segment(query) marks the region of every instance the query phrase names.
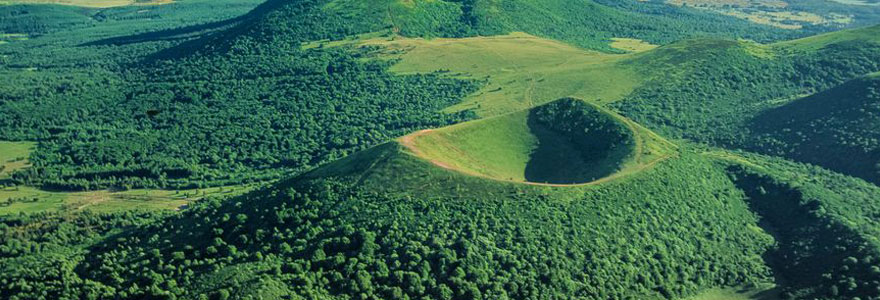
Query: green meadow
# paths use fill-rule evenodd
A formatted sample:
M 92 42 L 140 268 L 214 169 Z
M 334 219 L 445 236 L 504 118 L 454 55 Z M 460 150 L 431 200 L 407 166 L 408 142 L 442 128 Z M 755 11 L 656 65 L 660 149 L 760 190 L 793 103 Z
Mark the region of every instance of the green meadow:
M 12 142 L 0 141 L 0 179 L 6 178 L 14 171 L 26 167 L 28 164 L 28 157 L 35 146 L 35 143 L 31 142 Z
M 575 97 L 602 104 L 620 100 L 645 81 L 646 74 L 620 63 L 634 54 L 610 54 L 586 50 L 556 41 L 542 38 L 524 33 L 512 33 L 507 35 L 456 39 L 384 38 L 363 40 L 360 45 L 379 46 L 378 57 L 399 60 L 390 70 L 395 73 L 404 74 L 441 72 L 449 76 L 487 81 L 485 86 L 478 92 L 469 96 L 461 103 L 447 108 L 446 113 L 471 109 L 483 117 L 498 115 L 526 109 L 565 97 Z
M 7 215 L 16 215 L 22 213 L 52 212 L 71 213 L 87 210 L 102 212 L 113 212 L 131 210 L 177 210 L 194 201 L 210 197 L 230 197 L 240 195 L 254 189 L 257 186 L 234 186 L 184 190 L 139 189 L 123 191 L 111 191 L 105 190 L 81 192 L 58 192 L 42 190 L 38 188 L 23 186 L 0 188 L 0 217 Z

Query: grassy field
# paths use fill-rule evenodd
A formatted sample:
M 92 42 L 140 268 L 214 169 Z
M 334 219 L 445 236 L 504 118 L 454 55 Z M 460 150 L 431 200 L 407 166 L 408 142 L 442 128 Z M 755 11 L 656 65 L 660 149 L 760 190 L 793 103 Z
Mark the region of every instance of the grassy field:
M 880 6 L 880 3 L 873 3 L 863 0 L 831 0 L 831 1 L 849 5 L 853 5 L 872 6 Z
M 24 41 L 29 39 L 28 35 L 27 34 L 15 33 L 0 33 L 0 45 L 5 44 L 12 42 L 19 41 Z M 0 5 L 2 5 L 2 2 L 0 2 Z
M 817 25 L 831 24 L 844 25 L 849 24 L 853 21 L 852 17 L 833 13 L 822 15 L 809 12 L 785 10 L 788 6 L 788 2 L 777 0 L 667 0 L 666 3 L 679 6 L 685 5 L 713 11 L 719 13 L 747 20 L 753 23 L 767 25 L 785 29 L 789 29 L 794 30 L 803 28 L 804 24 Z
M 596 103 L 608 103 L 622 99 L 644 81 L 645 75 L 619 63 L 630 56 L 587 51 L 559 42 L 537 37 L 523 33 L 513 33 L 509 35 L 458 39 L 443 39 L 375 38 L 362 41 L 363 45 L 382 46 L 378 57 L 401 60 L 391 70 L 403 74 L 442 71 L 448 75 L 489 81 L 484 88 L 458 105 L 448 108 L 450 112 L 473 109 L 481 116 L 486 117 L 519 111 L 568 96 L 581 98 Z M 645 49 L 646 45 L 639 45 L 640 49 Z M 625 44 L 634 45 L 631 40 Z
M 132 209 L 178 209 L 189 202 L 206 197 L 239 195 L 253 189 L 256 186 L 237 186 L 187 190 L 154 190 L 148 189 L 120 191 L 58 192 L 41 190 L 35 187 L 23 186 L 0 187 L 0 216 L 21 213 L 30 213 L 47 211 L 52 212 L 73 212 L 85 209 L 101 211 L 112 211 Z M 36 143 L 30 142 L 0 142 L 0 179 L 8 178 L 11 172 L 28 166 L 28 157 Z
M 639 52 L 648 51 L 656 48 L 659 46 L 638 39 L 624 38 L 613 38 L 610 44 L 612 48 L 629 52 Z
M 760 286 L 762 287 L 740 288 L 723 288 L 708 290 L 696 296 L 685 299 L 687 300 L 777 300 L 782 299 L 779 294 L 778 290 L 773 287 L 775 286 Z
M 20 186 L 16 187 L 8 187 L 0 189 L 0 216 L 22 213 L 47 212 L 74 212 L 86 209 L 103 212 L 136 209 L 163 209 L 172 210 L 179 209 L 189 202 L 207 197 L 239 195 L 251 190 L 257 186 L 236 186 L 174 191 L 170 190 L 153 190 L 147 189 L 123 191 L 119 191 L 59 192 L 46 191 L 31 187 Z M 12 199 L 12 204 L 8 204 L 9 199 Z
M 407 147 L 412 154 L 432 162 L 438 166 L 471 175 L 503 181 L 535 183 L 529 180 L 530 172 L 546 173 L 550 170 L 572 175 L 568 185 L 600 183 L 612 179 L 641 171 L 674 154 L 676 146 L 644 128 L 618 115 L 597 107 L 603 112 L 613 117 L 634 134 L 635 145 L 632 155 L 627 155 L 626 161 L 599 162 L 601 166 L 586 162 L 574 145 L 560 136 L 542 127 L 529 122 L 530 111 L 521 111 L 500 116 L 463 123 L 435 130 L 425 130 L 399 139 L 400 143 Z M 623 166 L 602 178 L 585 179 L 577 177 L 590 169 L 608 169 L 611 164 Z M 562 185 L 562 177 L 554 180 L 552 185 Z M 548 176 L 539 174 L 531 178 Z
M 815 51 L 829 45 L 849 41 L 863 41 L 880 42 L 880 26 L 874 26 L 868 28 L 852 29 L 823 34 L 800 39 L 776 43 L 771 45 L 775 49 L 786 52 L 796 51 Z
M 172 3 L 172 0 L 0 0 L 0 5 L 19 4 L 54 4 L 75 6 L 95 8 L 103 8 L 123 6 L 134 5 L 158 5 Z
M 29 142 L 8 142 L 0 141 L 0 179 L 7 178 L 11 172 L 28 166 L 28 162 L 27 159 L 31 151 L 35 145 L 35 143 Z
M 722 7 L 731 6 L 747 8 L 764 7 L 783 8 L 788 6 L 787 2 L 780 0 L 667 0 L 666 3 L 675 5 L 702 6 Z
M 853 21 L 852 17 L 835 14 L 830 14 L 827 16 L 821 16 L 813 13 L 805 12 L 779 11 L 751 11 L 729 10 L 723 10 L 721 13 L 735 17 L 748 20 L 753 23 L 767 25 L 785 29 L 789 29 L 794 30 L 803 28 L 803 24 L 819 25 L 831 23 L 835 24 L 844 25 L 851 23 Z
M 427 130 L 403 138 L 404 143 L 417 155 L 430 160 L 439 166 L 481 176 L 513 181 L 525 181 L 525 169 L 530 159 L 530 155 L 538 146 L 538 138 L 527 125 L 528 111 L 523 111 L 502 116 L 470 122 L 436 130 Z

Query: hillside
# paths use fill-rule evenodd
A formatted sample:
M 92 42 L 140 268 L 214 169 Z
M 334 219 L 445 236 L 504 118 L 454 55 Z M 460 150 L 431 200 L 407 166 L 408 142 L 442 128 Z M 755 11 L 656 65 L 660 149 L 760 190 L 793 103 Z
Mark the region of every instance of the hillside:
M 764 112 L 752 121 L 751 128 L 760 139 L 755 146 L 765 152 L 793 158 L 802 161 L 825 166 L 833 170 L 859 177 L 875 182 L 880 182 L 880 149 L 878 143 L 880 128 L 880 121 L 877 117 L 880 113 L 880 79 L 877 74 L 853 80 L 829 90 L 806 97 Z
M 1 248 L 6 253 L 21 253 L 0 274 L 9 285 L 2 291 L 28 298 L 36 291 L 57 298 L 104 294 L 130 298 L 235 298 L 410 299 L 414 298 L 467 299 L 574 297 L 585 299 L 629 298 L 648 299 L 680 299 L 711 288 L 738 287 L 761 290 L 785 282 L 775 293 L 801 298 L 875 295 L 878 282 L 871 261 L 878 253 L 874 222 L 880 207 L 872 203 L 880 189 L 865 182 L 774 159 L 689 148 L 678 156 L 638 173 L 593 186 L 551 187 L 499 182 L 444 169 L 408 153 L 401 144 L 390 142 L 344 158 L 316 171 L 237 198 L 200 202 L 181 214 L 151 217 L 151 221 L 104 239 L 94 233 L 80 244 L 84 252 L 58 242 L 78 235 L 49 227 L 41 229 L 45 237 L 38 240 L 32 231 L 17 233 L 16 241 Z M 29 272 L 62 261 L 67 263 L 58 274 Z M 119 219 L 91 220 L 93 226 L 109 226 Z M 78 253 L 69 261 L 51 255 L 65 251 Z M 792 178 L 806 174 L 820 177 L 813 183 Z M 30 252 L 27 247 L 53 250 Z
M 633 62 L 673 70 L 664 76 L 652 79 L 621 101 L 611 104 L 623 115 L 665 136 L 687 138 L 699 142 L 733 148 L 747 149 L 797 159 L 794 155 L 762 148 L 758 141 L 758 133 L 752 132 L 751 121 L 766 111 L 811 94 L 824 92 L 846 82 L 880 70 L 880 25 L 856 30 L 844 31 L 798 40 L 768 45 L 759 45 L 746 42 L 702 40 L 682 42 L 640 54 Z M 831 168 L 832 162 L 809 161 Z M 846 173 L 855 176 L 865 175 L 861 173 Z M 870 135 L 859 138 L 871 139 Z M 873 177 L 862 177 L 874 181 Z
M 51 6 L 0 6 L 1 25 L 23 32 L 4 34 L 0 60 L 0 152 L 0 208 L 0 299 L 455 299 L 674 299 L 705 300 L 728 294 L 735 299 L 880 300 L 880 195 L 876 123 L 880 61 L 880 25 L 791 40 L 823 29 L 781 29 L 661 1 L 559 0 L 268 0 L 247 13 L 238 1 L 181 0 L 171 4 L 97 9 Z
M 602 5 L 589 0 L 576 0 L 572 1 L 554 0 L 549 1 L 517 0 L 500 2 L 488 0 L 442 1 L 416 1 L 386 0 L 376 1 L 312 0 L 294 3 L 286 0 L 270 0 L 252 12 L 249 20 L 231 31 L 233 42 L 250 47 L 265 43 L 288 43 L 326 39 L 340 40 L 356 35 L 377 32 L 389 32 L 408 37 L 448 37 L 453 38 L 500 35 L 512 32 L 522 32 L 567 42 L 584 48 L 613 51 L 605 42 L 613 38 L 637 38 L 657 44 L 664 44 L 681 39 L 702 36 L 721 36 L 769 41 L 790 38 L 804 34 L 751 23 L 744 20 L 650 2 L 631 3 L 621 6 Z M 209 40 L 212 48 L 236 47 L 228 44 L 231 36 L 225 35 L 220 39 Z
M 354 155 L 313 173 L 310 179 L 291 179 L 269 189 L 225 202 L 203 203 L 185 213 L 92 246 L 73 274 L 64 275 L 67 282 L 91 282 L 94 291 L 122 291 L 125 298 L 173 296 L 192 300 L 203 296 L 241 298 L 246 296 L 343 299 L 358 297 L 369 299 L 401 299 L 412 298 L 469 299 L 571 297 L 590 299 L 623 298 L 679 298 L 713 286 L 769 283 L 773 278 L 759 256 L 771 246 L 772 238 L 755 226 L 756 220 L 723 170 L 697 155 L 687 155 L 661 164 L 647 172 L 599 186 L 561 189 L 495 182 L 442 169 L 402 152 L 401 145 L 390 143 Z M 338 174 L 338 179 L 328 179 L 317 173 Z M 50 295 L 61 291 L 49 288 Z

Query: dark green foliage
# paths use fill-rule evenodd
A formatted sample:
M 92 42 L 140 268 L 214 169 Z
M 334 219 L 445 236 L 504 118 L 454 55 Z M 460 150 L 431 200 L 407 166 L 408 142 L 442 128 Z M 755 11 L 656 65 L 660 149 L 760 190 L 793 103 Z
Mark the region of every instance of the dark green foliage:
M 61 30 L 75 26 L 82 26 L 96 23 L 90 16 L 93 13 L 87 9 L 67 6 L 45 5 L 38 5 L 34 6 L 24 5 L 4 5 L 0 7 L 0 17 L 3 21 L 0 25 L 0 33 L 15 33 L 31 35 L 38 35 Z
M 752 121 L 751 128 L 758 137 L 754 147 L 769 153 L 793 158 L 797 160 L 821 165 L 834 170 L 880 183 L 880 121 L 877 117 L 880 113 L 880 79 L 872 77 L 853 80 L 830 90 L 822 92 L 764 112 Z
M 658 78 L 640 88 L 625 100 L 613 105 L 628 117 L 668 136 L 681 137 L 716 145 L 746 149 L 810 162 L 870 180 L 876 180 L 876 174 L 869 174 L 864 167 L 849 167 L 827 156 L 805 150 L 804 138 L 781 132 L 770 133 L 759 117 L 763 112 L 800 95 L 827 90 L 848 80 L 880 70 L 880 45 L 876 41 L 855 39 L 836 42 L 814 51 L 787 50 L 784 46 L 776 48 L 777 57 L 763 57 L 752 54 L 755 46 L 739 42 L 699 41 L 670 46 L 645 56 L 636 61 L 649 63 L 653 66 L 677 71 Z M 831 128 L 811 129 L 820 125 L 803 116 L 777 115 L 771 118 L 778 122 L 787 122 L 785 127 L 793 131 L 806 133 L 820 131 L 830 134 Z M 848 141 L 834 141 L 836 149 L 853 153 L 846 149 L 855 139 L 870 143 L 873 138 L 868 129 L 860 130 L 847 126 L 835 129 L 850 132 Z M 871 27 L 852 33 L 839 33 L 844 37 L 849 34 L 870 34 L 880 31 L 880 27 Z M 828 151 L 829 142 L 820 142 L 822 133 L 814 135 L 821 151 Z M 856 118 L 850 121 L 841 121 L 834 124 L 844 126 L 843 122 L 867 122 L 864 126 L 870 127 L 871 121 Z M 870 147 L 862 147 L 860 157 L 871 159 Z M 818 105 L 817 110 L 829 109 L 828 105 Z M 868 164 L 871 160 L 857 162 Z
M 529 127 L 538 137 L 539 141 L 526 168 L 526 179 L 531 182 L 560 183 L 587 182 L 610 175 L 619 170 L 635 150 L 635 142 L 632 131 L 618 120 L 581 100 L 568 98 L 556 101 L 533 109 L 529 115 Z M 571 145 L 571 151 L 560 151 L 563 145 Z
M 395 145 L 376 148 L 375 159 L 364 161 L 366 173 L 355 172 L 342 179 L 291 180 L 277 186 L 225 202 L 204 201 L 183 213 L 110 239 L 92 248 L 75 270 L 83 281 L 90 280 L 102 291 L 115 290 L 119 298 L 172 297 L 197 300 L 200 295 L 236 298 L 277 292 L 274 297 L 397 299 L 409 298 L 502 299 L 580 298 L 584 299 L 682 297 L 711 286 L 756 283 L 768 280 L 769 272 L 758 256 L 770 245 L 769 237 L 746 227 L 756 221 L 723 170 L 697 156 L 689 155 L 629 181 L 574 193 L 548 193 L 542 188 L 494 183 L 435 168 L 400 152 Z M 397 168 L 410 170 L 403 177 Z
M 864 232 L 860 233 L 857 228 L 827 210 L 828 206 L 841 207 L 840 203 L 828 201 L 838 196 L 826 192 L 819 194 L 794 187 L 775 178 L 739 167 L 733 167 L 732 173 L 739 187 L 745 191 L 750 205 L 762 219 L 763 226 L 771 229 L 777 241 L 777 248 L 766 254 L 777 275 L 787 283 L 782 294 L 791 299 L 850 299 L 854 297 L 864 299 L 877 299 L 880 295 L 880 273 L 877 259 L 880 255 L 878 244 L 867 239 Z M 854 197 L 854 201 L 863 201 L 868 199 Z
M 184 57 L 135 64 L 137 68 L 113 73 L 102 68 L 24 72 L 10 69 L 7 73 L 16 84 L 3 86 L 0 114 L 4 115 L 0 140 L 41 140 L 31 160 L 34 167 L 15 175 L 16 180 L 52 189 L 77 190 L 116 187 L 143 187 L 176 188 L 234 184 L 279 178 L 281 174 L 297 173 L 417 129 L 443 126 L 470 118 L 470 113 L 440 114 L 439 110 L 455 103 L 477 88 L 473 82 L 441 78 L 431 75 L 395 76 L 385 71 L 388 63 L 360 61 L 358 52 L 341 49 L 304 50 L 275 48 L 276 44 L 262 44 L 247 49 L 265 54 L 260 57 L 242 54 Z M 301 27 L 318 28 L 317 24 L 304 23 Z M 319 15 L 304 21 L 319 22 Z M 245 42 L 237 40 L 236 49 Z
M 126 74 L 119 90 L 105 89 L 101 86 L 71 88 L 50 94 L 39 101 L 15 101 L 0 108 L 14 118 L 7 121 L 6 139 L 37 138 L 43 140 L 31 160 L 35 167 L 15 175 L 21 181 L 58 189 L 90 189 L 118 186 L 172 187 L 226 184 L 273 178 L 287 172 L 297 172 L 420 128 L 441 126 L 466 119 L 466 114 L 442 115 L 435 112 L 456 102 L 475 88 L 471 83 L 429 76 L 398 77 L 385 73 L 383 63 L 359 63 L 350 53 L 338 50 L 292 52 L 283 58 L 253 60 L 246 58 L 219 60 L 176 61 L 166 68 Z M 79 97 L 71 112 L 63 109 L 70 97 Z M 67 114 L 66 119 L 39 112 L 50 107 L 53 114 Z M 92 89 L 112 94 L 100 97 Z M 59 104 L 53 107 L 45 105 L 52 101 Z
M 95 296 L 112 296 L 112 292 L 92 283 L 83 281 L 77 274 L 74 269 L 83 258 L 82 246 L 92 244 L 115 233 L 155 220 L 161 219 L 163 214 L 151 213 L 129 212 L 113 214 L 95 214 L 87 212 L 73 216 L 44 213 L 14 217 L 0 217 L 0 275 L 0 299 L 78 299 L 75 295 L 88 294 Z

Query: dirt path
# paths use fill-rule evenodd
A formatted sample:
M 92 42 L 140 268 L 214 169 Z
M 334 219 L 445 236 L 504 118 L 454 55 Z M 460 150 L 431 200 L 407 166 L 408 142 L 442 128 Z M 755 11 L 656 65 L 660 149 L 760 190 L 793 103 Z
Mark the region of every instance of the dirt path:
M 429 159 L 427 157 L 415 144 L 415 139 L 426 134 L 430 133 L 434 131 L 433 129 L 424 129 L 426 130 L 421 130 L 409 135 L 404 136 L 398 139 L 399 143 L 405 147 L 413 154 L 418 157 L 429 161 L 433 164 L 446 169 L 457 171 L 464 173 L 467 173 L 462 170 L 458 170 L 444 163 L 437 160 Z

